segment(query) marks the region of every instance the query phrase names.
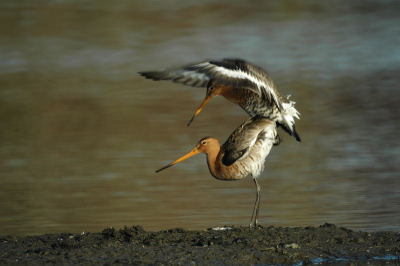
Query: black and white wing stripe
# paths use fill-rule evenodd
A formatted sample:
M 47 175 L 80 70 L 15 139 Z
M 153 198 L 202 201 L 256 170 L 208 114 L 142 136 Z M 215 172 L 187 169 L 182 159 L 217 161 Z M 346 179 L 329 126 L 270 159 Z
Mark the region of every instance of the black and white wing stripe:
M 184 67 L 173 69 L 168 69 L 164 71 L 138 72 L 144 77 L 158 81 L 159 80 L 171 80 L 175 82 L 196 87 L 206 87 L 210 79 L 213 84 L 236 88 L 244 88 L 249 89 L 260 95 L 260 97 L 265 97 L 275 102 L 279 109 L 281 109 L 280 101 L 272 81 L 264 70 L 240 59 L 225 59 L 223 60 L 212 60 L 190 65 Z

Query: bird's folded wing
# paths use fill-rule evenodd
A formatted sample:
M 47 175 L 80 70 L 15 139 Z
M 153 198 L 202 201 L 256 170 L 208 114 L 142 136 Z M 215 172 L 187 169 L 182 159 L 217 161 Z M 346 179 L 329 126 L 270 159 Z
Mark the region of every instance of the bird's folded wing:
M 232 133 L 228 139 L 221 148 L 224 154 L 222 159 L 222 163 L 227 166 L 231 165 L 238 160 L 243 159 L 249 155 L 253 146 L 256 142 L 260 133 L 263 131 L 275 130 L 276 126 L 275 122 L 274 122 L 269 119 L 256 116 L 249 119 L 241 125 Z

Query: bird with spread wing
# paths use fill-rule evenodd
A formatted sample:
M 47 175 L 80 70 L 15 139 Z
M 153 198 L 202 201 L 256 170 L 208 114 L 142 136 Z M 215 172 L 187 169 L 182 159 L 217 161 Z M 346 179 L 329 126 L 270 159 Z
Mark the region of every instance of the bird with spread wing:
M 295 118 L 299 119 L 299 112 L 294 108 L 295 102 L 289 100 L 289 96 L 285 97 L 278 92 L 272 80 L 264 70 L 245 61 L 237 59 L 226 59 L 222 60 L 214 60 L 206 61 L 177 68 L 173 68 L 162 71 L 139 72 L 139 74 L 145 77 L 156 81 L 163 80 L 171 80 L 178 83 L 195 87 L 207 87 L 206 97 L 188 124 L 189 125 L 200 112 L 207 102 L 212 98 L 219 95 L 238 105 L 248 113 L 250 117 L 259 116 L 268 118 L 284 129 L 289 135 L 294 136 L 297 141 L 301 142 L 300 137 L 296 131 L 295 124 Z

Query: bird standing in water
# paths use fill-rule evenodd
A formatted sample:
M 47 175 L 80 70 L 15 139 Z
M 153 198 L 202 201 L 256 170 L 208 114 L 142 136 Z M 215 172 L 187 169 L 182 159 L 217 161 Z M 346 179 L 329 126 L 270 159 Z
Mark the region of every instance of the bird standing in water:
M 225 59 L 223 60 L 212 60 L 177 68 L 160 71 L 140 72 L 138 73 L 149 79 L 157 80 L 171 80 L 175 82 L 196 87 L 207 87 L 206 97 L 188 124 L 188 126 L 199 113 L 208 101 L 215 96 L 221 95 L 230 101 L 238 105 L 248 113 L 250 117 L 259 116 L 264 117 L 276 122 L 277 126 L 281 126 L 288 134 L 295 137 L 298 142 L 302 142 L 295 128 L 295 118 L 299 119 L 299 113 L 294 106 L 295 102 L 291 101 L 279 93 L 272 81 L 264 70 L 249 63 L 242 60 L 234 59 Z
M 209 170 L 212 176 L 219 180 L 229 180 L 227 181 L 242 179 L 251 173 L 256 186 L 256 199 L 252 217 L 250 223 L 250 227 L 257 227 L 258 223 L 258 216 L 260 201 L 260 187 L 257 180 L 264 168 L 264 162 L 273 145 L 279 145 L 280 138 L 276 131 L 276 125 L 274 121 L 258 116 L 256 116 L 249 119 L 238 127 L 230 136 L 226 142 L 221 147 L 217 139 L 210 137 L 206 137 L 200 140 L 196 146 L 192 151 L 175 161 L 156 171 L 159 172 L 192 156 L 199 153 L 206 153 Z

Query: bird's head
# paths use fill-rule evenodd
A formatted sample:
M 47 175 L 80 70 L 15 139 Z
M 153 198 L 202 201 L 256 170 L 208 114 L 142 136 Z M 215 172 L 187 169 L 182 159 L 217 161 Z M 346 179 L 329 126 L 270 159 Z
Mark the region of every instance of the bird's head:
M 156 173 L 161 171 L 172 166 L 189 158 L 199 153 L 206 153 L 206 154 L 211 150 L 220 148 L 218 140 L 212 137 L 206 137 L 204 138 L 203 138 L 199 141 L 194 149 L 185 155 L 171 163 L 167 165 L 156 171 Z

